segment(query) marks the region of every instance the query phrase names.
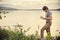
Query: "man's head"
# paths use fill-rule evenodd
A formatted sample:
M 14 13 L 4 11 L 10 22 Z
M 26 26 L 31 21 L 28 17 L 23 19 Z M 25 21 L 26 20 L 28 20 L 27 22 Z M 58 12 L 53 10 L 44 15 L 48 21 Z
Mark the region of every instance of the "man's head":
M 48 7 L 47 6 L 43 6 L 42 10 L 46 12 L 48 11 Z

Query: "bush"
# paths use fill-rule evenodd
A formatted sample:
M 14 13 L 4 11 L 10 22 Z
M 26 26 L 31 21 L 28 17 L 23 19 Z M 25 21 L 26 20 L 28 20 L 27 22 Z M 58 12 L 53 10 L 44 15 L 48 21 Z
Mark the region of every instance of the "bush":
M 4 39 L 8 40 L 9 37 L 8 30 L 2 29 L 0 29 L 0 40 L 4 40 Z
M 37 32 L 36 35 L 33 35 L 34 34 L 27 36 L 25 34 L 29 29 L 29 28 L 26 30 L 22 30 L 24 29 L 20 28 L 20 31 L 13 31 L 15 32 L 8 30 L 4 29 L 0 29 L 0 40 L 37 40 L 36 36 L 37 36 Z
M 55 38 L 57 39 L 55 40 L 60 40 L 60 36 L 59 36 Z
M 14 32 L 10 30 L 12 29 L 9 27 L 9 30 L 3 29 L 0 28 L 0 40 L 38 40 L 39 39 L 40 40 L 40 38 L 38 38 L 38 32 L 37 30 L 34 36 L 34 34 L 26 36 L 25 34 L 28 30 L 29 31 L 30 27 L 28 28 L 27 29 L 27 30 L 23 30 L 23 29 L 19 27 L 20 30 L 16 29 Z M 50 33 L 47 33 L 46 40 L 52 40 L 51 37 Z M 58 37 L 57 40 L 59 39 Z M 16 32 L 16 30 L 17 30 L 17 31 Z

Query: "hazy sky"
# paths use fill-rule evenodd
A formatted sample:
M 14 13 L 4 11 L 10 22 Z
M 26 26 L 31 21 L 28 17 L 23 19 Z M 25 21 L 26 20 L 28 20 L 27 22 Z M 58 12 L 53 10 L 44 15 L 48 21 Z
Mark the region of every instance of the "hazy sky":
M 12 0 L 14 1 L 10 0 L 4 0 L 0 3 L 5 4 L 9 4 L 14 5 L 14 7 L 21 8 L 25 9 L 23 8 L 40 8 L 45 5 L 49 6 L 49 8 L 57 8 L 59 4 L 58 5 L 59 2 L 59 0 Z M 56 6 L 54 6 L 55 4 Z M 56 4 L 57 4 L 57 5 L 56 5 Z

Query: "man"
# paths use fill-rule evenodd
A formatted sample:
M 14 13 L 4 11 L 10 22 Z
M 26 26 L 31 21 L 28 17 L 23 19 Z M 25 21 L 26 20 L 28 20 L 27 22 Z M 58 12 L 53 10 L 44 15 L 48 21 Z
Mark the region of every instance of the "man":
M 47 6 L 43 6 L 42 10 L 46 13 L 45 17 L 41 16 L 40 18 L 44 20 L 46 20 L 46 24 L 42 27 L 41 32 L 41 40 L 44 40 L 44 31 L 45 29 L 48 34 L 49 32 L 51 36 L 50 29 L 50 27 L 52 23 L 52 14 Z

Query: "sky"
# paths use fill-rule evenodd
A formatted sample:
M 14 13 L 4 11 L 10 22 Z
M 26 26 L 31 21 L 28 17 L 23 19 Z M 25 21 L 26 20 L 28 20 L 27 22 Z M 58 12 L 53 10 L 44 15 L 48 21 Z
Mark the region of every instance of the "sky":
M 2 0 L 1 4 L 2 3 L 3 4 L 7 4 L 14 5 L 14 7 L 26 9 L 24 8 L 41 8 L 42 6 L 47 5 L 51 8 L 55 8 L 59 6 L 58 2 L 59 4 L 59 0 L 12 0 L 14 1 L 10 0 Z M 56 6 L 53 6 L 54 3 L 54 5 L 57 4 Z M 49 6 L 49 4 L 50 4 L 50 5 Z
M 4 14 L 2 14 L 3 19 L 1 20 L 0 21 L 0 26 L 8 25 L 12 27 L 10 28 L 14 29 L 13 28 L 12 24 L 13 25 L 17 24 L 17 22 L 25 27 L 23 28 L 25 29 L 29 27 L 31 27 L 31 28 L 29 32 L 27 32 L 27 34 L 31 34 L 35 33 L 35 32 L 37 29 L 39 25 L 39 30 L 38 31 L 40 35 L 40 30 L 43 26 L 45 23 L 45 21 L 40 19 L 40 16 L 44 16 L 45 13 L 42 11 L 12 11 L 14 12 L 9 12 L 9 14 L 6 14 L 6 18 L 4 18 Z M 2 0 L 1 2 L 0 0 L 0 4 L 8 4 L 13 6 L 14 7 L 21 9 L 40 9 L 45 5 L 46 5 L 51 9 L 53 9 L 60 8 L 59 5 L 59 0 Z M 51 27 L 51 32 L 53 36 L 56 36 L 57 34 L 56 30 L 58 29 L 59 31 L 60 29 L 59 25 L 60 27 L 60 21 L 59 23 L 60 17 L 60 12 L 58 11 L 52 11 L 53 15 L 53 23 Z M 46 32 L 45 33 L 46 35 Z M 54 33 L 55 33 L 55 34 L 54 35 Z

